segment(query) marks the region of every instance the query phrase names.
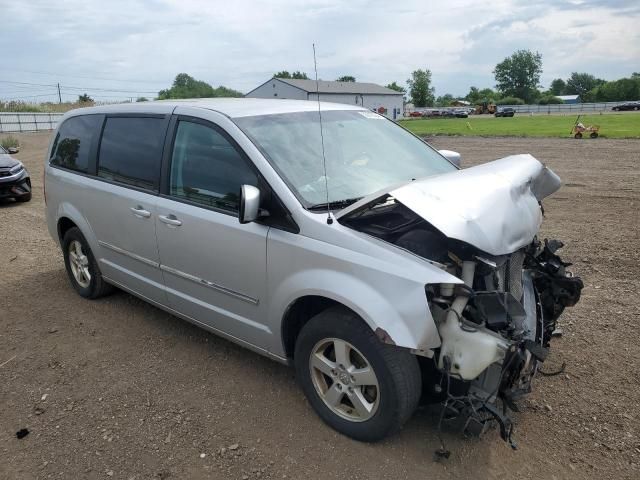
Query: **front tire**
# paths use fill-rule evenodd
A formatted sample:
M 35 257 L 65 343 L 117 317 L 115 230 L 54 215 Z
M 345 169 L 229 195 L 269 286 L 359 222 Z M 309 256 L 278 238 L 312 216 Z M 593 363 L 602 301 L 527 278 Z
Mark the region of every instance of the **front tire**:
M 311 405 L 324 422 L 339 432 L 357 440 L 371 442 L 380 440 L 399 430 L 415 411 L 421 395 L 422 383 L 420 370 L 417 359 L 405 349 L 382 343 L 366 324 L 353 312 L 343 307 L 332 307 L 315 316 L 303 327 L 296 342 L 294 361 L 298 380 Z
M 63 237 L 62 248 L 66 270 L 70 281 L 75 290 L 84 298 L 95 299 L 111 293 L 114 287 L 105 282 L 102 276 L 94 256 L 85 238 L 81 232 L 76 226 L 68 230 Z

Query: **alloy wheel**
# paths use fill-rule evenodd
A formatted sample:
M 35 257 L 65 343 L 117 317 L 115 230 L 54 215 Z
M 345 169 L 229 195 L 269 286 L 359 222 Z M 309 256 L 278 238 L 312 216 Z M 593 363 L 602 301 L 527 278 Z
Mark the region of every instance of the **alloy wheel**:
M 75 240 L 70 242 L 68 249 L 70 267 L 75 280 L 81 288 L 89 288 L 91 280 L 91 274 L 89 270 L 89 260 L 86 254 L 84 253 L 82 245 L 79 241 Z
M 312 350 L 309 360 L 309 366 L 312 382 L 316 392 L 330 410 L 335 414 L 347 420 L 355 422 L 363 422 L 374 416 L 380 403 L 380 391 L 376 375 L 370 363 L 362 353 L 347 341 L 335 338 L 327 338 L 317 343 Z

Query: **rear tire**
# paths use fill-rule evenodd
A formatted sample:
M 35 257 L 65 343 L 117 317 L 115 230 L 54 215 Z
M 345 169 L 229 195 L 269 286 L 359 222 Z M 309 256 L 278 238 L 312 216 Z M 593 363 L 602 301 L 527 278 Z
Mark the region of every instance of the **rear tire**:
M 421 395 L 422 381 L 418 360 L 407 350 L 382 343 L 366 324 L 353 312 L 343 307 L 333 307 L 318 314 L 305 324 L 296 341 L 294 361 L 298 380 L 307 398 L 316 412 L 324 422 L 342 434 L 361 441 L 372 442 L 380 440 L 399 430 L 415 411 Z M 319 357 L 321 366 L 317 367 Z
M 78 227 L 73 227 L 66 232 L 63 238 L 62 247 L 65 265 L 70 282 L 79 295 L 85 298 L 94 299 L 107 295 L 113 291 L 114 287 L 104 281 L 94 256 L 85 238 Z
M 574 137 L 576 139 L 581 139 L 582 137 L 582 133 L 579 132 L 575 134 Z

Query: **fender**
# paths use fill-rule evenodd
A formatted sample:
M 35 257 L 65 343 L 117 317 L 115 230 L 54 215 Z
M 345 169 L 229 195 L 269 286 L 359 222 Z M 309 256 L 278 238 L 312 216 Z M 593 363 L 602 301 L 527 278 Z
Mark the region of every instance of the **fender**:
M 86 219 L 78 209 L 69 202 L 62 202 L 59 203 L 56 215 L 55 231 L 56 239 L 59 239 L 57 228 L 58 223 L 61 218 L 66 217 L 76 224 L 89 244 L 91 251 L 96 253 L 100 251 L 98 241 L 96 236 Z
M 269 327 L 274 332 L 281 332 L 281 324 L 286 312 L 297 299 L 309 295 L 322 296 L 343 304 L 358 314 L 374 332 L 378 332 L 387 343 L 416 350 L 428 356 L 430 350 L 440 346 L 440 338 L 437 328 L 429 310 L 424 286 L 429 283 L 461 283 L 461 280 L 434 266 L 415 261 L 411 255 L 391 247 L 387 248 L 371 243 L 371 254 L 367 255 L 303 236 L 290 234 L 271 229 L 267 247 L 269 310 Z M 279 337 L 273 339 L 271 350 L 279 355 L 285 353 Z

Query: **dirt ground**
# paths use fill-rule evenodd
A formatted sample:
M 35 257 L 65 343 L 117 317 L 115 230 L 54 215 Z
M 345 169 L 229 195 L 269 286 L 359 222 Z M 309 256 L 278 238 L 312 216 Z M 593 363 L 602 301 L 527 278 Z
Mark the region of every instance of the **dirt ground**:
M 514 153 L 529 152 L 555 169 L 566 185 L 545 202 L 546 218 L 542 234 L 565 241 L 564 257 L 575 262 L 573 270 L 586 281 L 581 302 L 561 318 L 564 336 L 553 341 L 552 352 L 544 368 L 550 372 L 566 361 L 566 374 L 537 378 L 535 389 L 518 415 L 515 436 L 520 449 L 512 451 L 493 430 L 481 439 L 466 439 L 449 428 L 443 436 L 452 454 L 450 460 L 436 464 L 431 457 L 438 445 L 435 409 L 421 408 L 399 435 L 377 444 L 356 443 L 326 427 L 313 412 L 295 382 L 293 370 L 252 353 L 197 328 L 122 292 L 95 302 L 81 299 L 68 284 L 59 248 L 49 236 L 45 227 L 42 173 L 48 133 L 18 135 L 23 147 L 17 156 L 30 168 L 35 196 L 29 204 L 0 204 L 0 479 L 63 478 L 178 479 L 189 478 L 278 478 L 425 479 L 466 478 L 489 479 L 640 478 L 640 317 L 638 247 L 640 196 L 640 141 L 618 140 L 435 138 L 435 146 L 460 151 L 467 166 Z M 31 433 L 19 441 L 15 432 L 26 427 Z

